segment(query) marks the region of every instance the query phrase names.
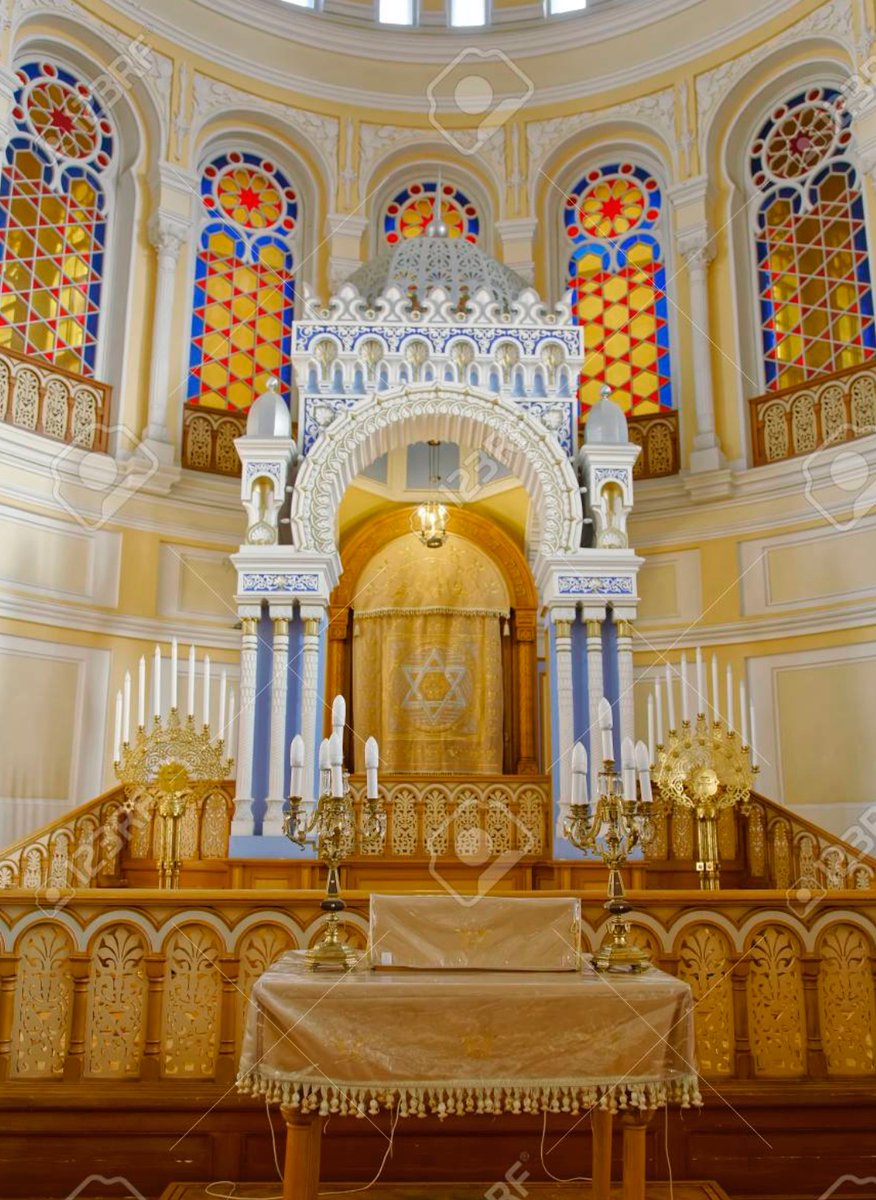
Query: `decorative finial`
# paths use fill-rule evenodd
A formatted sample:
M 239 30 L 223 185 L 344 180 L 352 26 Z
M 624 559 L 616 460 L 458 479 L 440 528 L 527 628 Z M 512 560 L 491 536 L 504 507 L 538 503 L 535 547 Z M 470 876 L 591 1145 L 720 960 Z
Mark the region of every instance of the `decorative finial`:
M 278 391 L 280 385 L 279 381 L 276 377 L 272 376 L 268 378 L 266 386 L 268 391 L 273 392 Z
M 603 400 L 610 400 L 612 397 L 612 390 L 610 386 L 605 382 L 600 389 L 600 398 Z
M 435 197 L 433 204 L 432 218 L 425 230 L 425 236 L 430 237 L 448 238 L 449 234 L 448 228 L 441 218 L 442 206 L 442 176 L 439 170 L 436 186 Z

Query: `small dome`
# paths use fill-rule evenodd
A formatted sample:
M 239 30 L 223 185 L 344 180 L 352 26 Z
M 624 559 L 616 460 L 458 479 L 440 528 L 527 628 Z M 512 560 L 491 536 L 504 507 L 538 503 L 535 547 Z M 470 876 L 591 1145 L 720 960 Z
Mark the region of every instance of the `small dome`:
M 527 285 L 524 280 L 509 268 L 484 252 L 479 246 L 460 237 L 448 237 L 447 226 L 434 221 L 425 231 L 425 235 L 407 239 L 357 270 L 349 280 L 368 301 L 373 301 L 393 286 L 405 293 L 413 293 L 423 301 L 434 288 L 442 287 L 456 304 L 483 289 L 506 311 Z
M 291 414 L 279 392 L 279 381 L 272 377 L 268 382 L 266 391 L 256 399 L 250 408 L 247 418 L 246 436 L 260 438 L 291 438 Z
M 607 386 L 602 389 L 602 398 L 593 407 L 588 415 L 584 432 L 585 444 L 613 445 L 628 444 L 629 438 L 626 418 L 619 406 L 610 398 L 611 391 Z

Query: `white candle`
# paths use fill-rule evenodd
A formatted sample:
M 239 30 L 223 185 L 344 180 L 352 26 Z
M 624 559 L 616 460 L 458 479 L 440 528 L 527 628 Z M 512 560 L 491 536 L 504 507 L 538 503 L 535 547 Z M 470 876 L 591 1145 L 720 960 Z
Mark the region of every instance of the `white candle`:
M 647 714 L 648 744 L 650 757 L 649 761 L 653 763 L 656 759 L 655 726 L 654 697 L 650 694 L 647 699 Z
M 598 722 L 601 733 L 602 755 L 604 761 L 613 761 L 614 757 L 612 730 L 613 720 L 611 706 L 607 698 L 603 697 L 599 700 L 598 709 Z
M 748 709 L 746 684 L 743 679 L 739 685 L 740 734 L 742 745 L 749 745 Z
M 329 739 L 329 756 L 331 775 L 331 793 L 334 798 L 343 797 L 343 754 L 342 739 L 340 733 L 335 731 Z
M 320 744 L 318 759 L 319 770 L 320 774 L 319 789 L 321 794 L 329 792 L 330 787 L 330 781 L 328 777 L 331 768 L 329 748 L 329 738 L 323 738 Z
M 178 703 L 178 645 L 177 638 L 173 636 L 171 644 L 171 686 L 170 705 L 171 709 L 177 709 Z
M 696 647 L 696 677 L 697 699 L 697 714 L 705 714 L 708 708 L 705 685 L 705 675 L 703 658 L 701 647 Z
M 236 749 L 234 740 L 236 712 L 235 710 L 236 698 L 234 690 L 231 689 L 229 695 L 228 718 L 228 735 L 226 739 L 226 746 L 229 752 L 232 756 L 236 753 Z
M 138 727 L 145 727 L 146 665 L 145 656 L 141 656 L 139 661 L 138 672 Z
M 734 719 L 734 688 L 732 666 L 728 664 L 726 670 L 726 718 L 728 730 L 735 728 Z
M 290 764 L 291 768 L 290 791 L 291 796 L 298 798 L 302 797 L 303 793 L 304 763 L 304 741 L 301 734 L 297 734 L 292 740 L 290 748 Z
M 210 674 L 211 672 L 209 655 L 205 655 L 203 669 L 203 726 L 209 726 L 210 722 Z
M 667 697 L 667 713 L 669 730 L 671 731 L 676 729 L 674 694 L 672 671 L 673 670 L 668 662 L 665 666 L 665 677 Z
M 366 789 L 366 798 L 375 801 L 378 797 L 378 780 L 379 750 L 377 741 L 374 737 L 370 737 L 366 740 L 365 747 Z
M 586 750 L 582 742 L 576 742 L 573 747 L 571 764 L 572 786 L 571 804 L 576 805 L 583 805 L 587 803 L 587 773 L 588 767 Z
M 649 803 L 652 801 L 652 791 L 650 775 L 650 759 L 648 747 L 640 740 L 635 747 L 635 756 L 636 766 L 639 782 L 640 793 L 642 801 Z
M 753 701 L 749 707 L 750 739 L 751 760 L 754 765 L 756 762 L 757 755 L 756 746 L 756 742 L 755 711 Z
M 153 712 L 155 717 L 160 717 L 161 709 L 161 655 L 160 648 L 157 644 L 154 651 L 153 664 Z
M 119 690 L 116 697 L 115 714 L 114 741 L 114 746 L 113 761 L 117 763 L 121 758 L 121 736 L 122 724 L 123 692 Z
M 656 714 L 656 731 L 657 745 L 665 746 L 664 737 L 663 710 L 661 686 L 661 681 L 658 675 L 655 681 L 655 687 L 654 691 Z
M 682 722 L 689 722 L 688 672 L 687 654 L 683 652 L 681 656 L 680 670 L 681 674 L 681 704 Z
M 124 678 L 123 705 L 123 740 L 126 745 L 130 743 L 131 690 L 132 683 L 130 671 L 126 671 Z
M 220 676 L 219 710 L 218 729 L 218 738 L 224 738 L 227 691 L 227 672 L 223 670 Z
M 195 687 L 196 665 L 196 648 L 192 644 L 189 651 L 188 666 L 187 695 L 187 715 L 193 718 L 195 710 Z
M 621 753 L 623 797 L 627 801 L 634 801 L 636 797 L 636 764 L 634 744 L 629 737 L 625 737 L 622 742 Z
M 712 718 L 714 722 L 718 722 L 721 718 L 720 707 L 719 674 L 717 655 L 713 655 L 711 661 L 712 691 L 712 701 L 713 713 Z
M 346 706 L 344 696 L 339 694 L 334 699 L 332 703 L 332 731 L 340 733 L 343 738 L 343 735 L 346 722 Z

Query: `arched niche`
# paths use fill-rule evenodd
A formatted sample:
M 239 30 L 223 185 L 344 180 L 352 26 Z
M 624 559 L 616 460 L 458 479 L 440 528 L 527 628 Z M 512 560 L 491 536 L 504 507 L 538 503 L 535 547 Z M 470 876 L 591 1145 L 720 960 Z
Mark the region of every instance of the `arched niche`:
M 539 771 L 537 732 L 537 631 L 538 593 L 529 567 L 519 546 L 500 526 L 463 506 L 450 511 L 448 526 L 450 539 L 464 539 L 488 559 L 503 583 L 509 609 L 508 637 L 503 637 L 503 658 L 505 706 L 505 752 L 503 766 L 505 774 L 533 774 Z M 330 599 L 328 631 L 327 673 L 327 695 L 344 694 L 348 702 L 348 737 L 356 724 L 352 703 L 352 647 L 353 615 L 371 564 L 380 553 L 404 536 L 413 537 L 410 531 L 411 506 L 404 505 L 359 526 L 340 543 L 343 574 Z M 330 732 L 330 713 L 326 715 L 326 733 Z M 478 597 L 473 595 L 471 607 L 478 607 Z

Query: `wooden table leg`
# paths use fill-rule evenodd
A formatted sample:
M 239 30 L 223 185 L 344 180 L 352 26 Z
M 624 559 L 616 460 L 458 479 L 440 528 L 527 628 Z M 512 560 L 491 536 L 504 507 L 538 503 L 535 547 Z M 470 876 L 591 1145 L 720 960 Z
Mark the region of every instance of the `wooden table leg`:
M 590 1114 L 593 1141 L 592 1164 L 592 1192 L 593 1200 L 610 1200 L 613 1116 L 610 1110 L 594 1108 Z
M 318 1192 L 322 1127 L 322 1119 L 311 1114 L 304 1114 L 284 1106 L 281 1111 L 287 1127 L 287 1133 L 283 1185 L 283 1200 L 316 1200 Z
M 623 1125 L 623 1200 L 645 1200 L 646 1182 L 646 1129 L 652 1115 L 649 1111 L 625 1115 Z

